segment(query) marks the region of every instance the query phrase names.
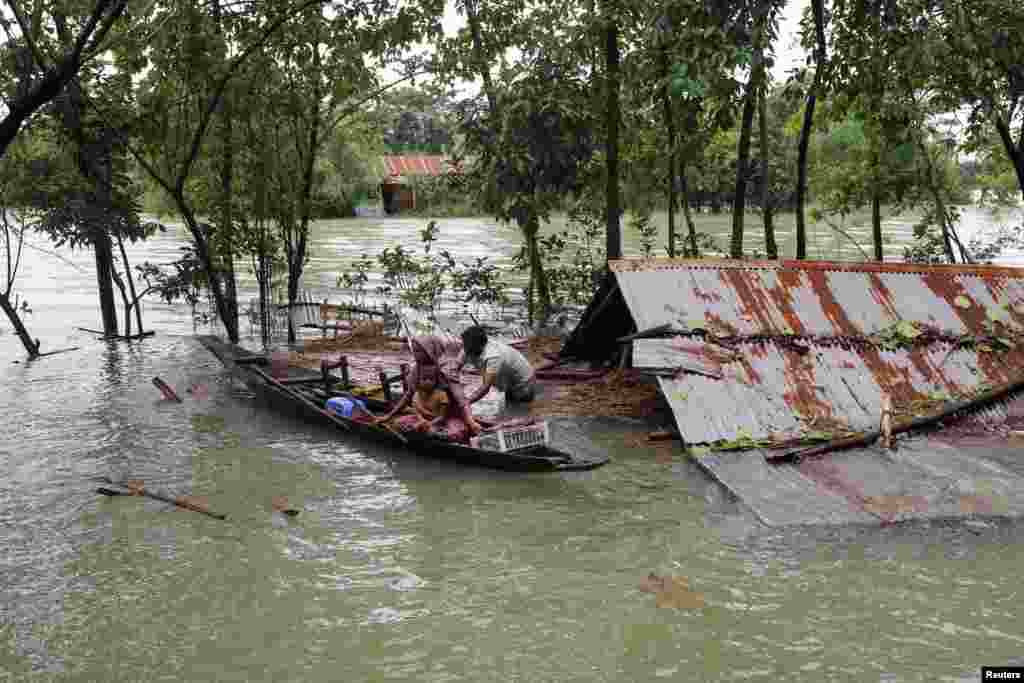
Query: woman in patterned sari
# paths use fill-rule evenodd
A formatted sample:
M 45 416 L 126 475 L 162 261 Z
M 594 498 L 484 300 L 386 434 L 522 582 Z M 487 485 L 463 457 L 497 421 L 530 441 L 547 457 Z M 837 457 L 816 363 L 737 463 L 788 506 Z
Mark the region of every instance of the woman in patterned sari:
M 424 389 L 424 399 L 434 396 L 431 392 L 442 391 L 447 397 L 447 407 L 428 420 L 422 412 L 400 419 L 397 425 L 401 428 L 422 428 L 424 421 L 429 422 L 431 428 L 439 434 L 443 428 L 445 437 L 458 441 L 464 441 L 468 435 L 477 435 L 481 430 L 481 426 L 473 417 L 459 380 L 462 362 L 461 343 L 457 340 L 447 340 L 435 335 L 412 337 L 411 346 L 415 362 L 406 376 L 406 390 L 399 402 L 385 415 L 375 418 L 377 424 L 388 421 L 405 409 L 413 400 L 415 395 L 422 385 Z M 433 399 L 421 401 L 421 405 L 433 403 Z

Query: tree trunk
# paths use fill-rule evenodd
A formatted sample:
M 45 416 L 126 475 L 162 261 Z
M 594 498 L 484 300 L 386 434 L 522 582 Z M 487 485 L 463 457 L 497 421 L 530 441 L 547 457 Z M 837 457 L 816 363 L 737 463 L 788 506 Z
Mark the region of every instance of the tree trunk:
M 811 0 L 816 35 L 817 53 L 814 80 L 807 101 L 798 149 L 798 180 L 796 196 L 796 258 L 801 260 L 806 258 L 806 230 L 804 214 L 807 170 L 807 152 L 816 101 L 820 87 L 826 52 L 824 29 L 824 15 L 823 0 Z
M 130 270 L 130 265 L 122 237 L 118 235 L 117 240 L 125 270 L 125 277 L 131 297 L 131 305 L 129 309 L 134 308 L 139 334 L 142 334 L 144 330 L 141 312 L 141 298 L 137 293 L 135 286 L 133 277 Z M 126 318 L 129 313 L 126 309 Z
M 114 281 L 117 285 L 122 301 L 125 319 L 124 337 L 129 337 L 132 331 L 131 308 L 131 303 L 128 296 L 126 286 L 115 266 L 112 271 L 112 276 Z M 118 330 L 112 335 L 107 336 L 117 336 L 121 333 Z
M 952 264 L 957 263 L 953 249 L 951 234 L 951 227 L 948 221 L 948 215 L 944 199 L 935 174 L 934 166 L 927 148 L 920 136 L 915 136 L 918 150 L 925 165 L 925 175 L 928 189 L 933 198 L 942 236 L 944 249 L 948 263 Z
M 39 356 L 39 349 L 40 345 L 38 340 L 32 340 L 17 311 L 11 303 L 8 296 L 0 292 L 0 306 L 10 321 L 28 354 L 30 360 Z
M 1006 122 L 1001 117 L 995 116 L 994 122 L 1005 150 L 1014 167 L 1023 199 L 1024 197 L 1024 123 L 1022 123 L 1019 135 L 1019 143 L 1015 146 L 1012 139 L 1010 130 Z
M 778 250 L 774 231 L 769 158 L 770 153 L 769 144 L 766 93 L 766 88 L 762 87 L 759 91 L 758 98 L 758 111 L 759 125 L 762 185 L 761 189 L 762 195 L 761 199 L 765 237 L 766 255 L 768 259 L 778 259 Z
M 666 47 L 661 49 L 661 62 L 662 76 L 667 81 L 661 92 L 662 96 L 668 149 L 667 154 L 667 190 L 668 212 L 668 257 L 675 258 L 675 213 L 677 200 L 676 195 L 676 138 L 675 123 L 671 103 L 670 87 L 668 83 L 669 69 L 669 61 Z
M 482 79 L 484 92 L 487 98 L 490 112 L 492 119 L 496 120 L 499 113 L 499 105 L 490 72 L 490 67 L 484 50 L 476 0 L 466 0 L 464 4 L 467 17 L 467 23 L 470 29 L 472 41 L 473 56 Z
M 91 151 L 87 151 L 87 142 L 82 120 L 83 96 L 79 79 L 75 76 L 67 84 L 65 105 L 61 111 L 61 123 L 76 143 L 75 156 L 80 175 L 92 184 L 101 205 L 111 208 L 112 200 L 112 142 L 109 137 Z M 111 336 L 119 334 L 113 284 L 114 260 L 110 233 L 97 228 L 91 236 L 95 262 L 103 331 L 105 335 Z M 57 22 L 61 39 L 65 41 L 70 40 L 65 23 L 61 20 Z
M 228 305 L 224 292 L 224 286 L 221 280 L 223 274 L 216 266 L 212 258 L 209 242 L 205 233 L 204 226 L 200 224 L 182 195 L 176 191 L 171 195 L 196 245 L 196 253 L 207 275 L 208 282 L 218 314 L 225 327 L 230 341 L 236 344 L 239 340 L 239 332 L 237 310 L 237 300 L 233 308 Z
M 238 312 L 237 287 L 234 264 L 233 168 L 233 147 L 234 143 L 233 126 L 233 98 L 225 85 L 216 104 L 219 111 L 221 123 L 222 151 L 219 170 L 221 186 L 221 214 L 217 237 L 214 242 L 224 281 L 224 302 L 219 306 L 226 314 L 229 320 L 222 319 L 232 343 L 238 343 Z M 217 34 L 226 42 L 223 36 L 221 9 L 221 0 L 214 0 L 213 11 Z M 215 90 L 220 86 L 215 85 Z
M 288 327 L 288 341 L 293 344 L 296 340 L 292 312 L 298 297 L 298 289 L 303 270 L 311 212 L 316 151 L 320 143 L 319 135 L 320 129 L 320 106 L 321 94 L 319 76 L 315 83 L 311 122 L 307 146 L 300 202 L 301 209 L 298 242 L 294 250 L 294 257 L 288 262 L 288 302 L 289 306 Z M 320 73 L 319 40 L 314 48 L 314 68 Z
M 113 282 L 113 255 L 110 235 L 104 232 L 97 231 L 93 238 L 94 251 L 102 321 L 104 334 L 109 336 L 119 334 Z
M 698 248 L 695 224 L 692 217 L 689 199 L 689 194 L 686 167 L 686 163 L 681 163 L 679 169 L 679 175 L 681 186 L 681 193 L 683 213 L 688 227 L 688 238 L 690 243 L 688 256 L 692 258 L 699 258 L 700 254 Z
M 225 137 L 227 142 L 222 169 L 222 189 L 225 203 L 221 229 L 227 232 L 219 241 L 225 281 L 225 306 L 237 335 L 238 325 L 238 312 L 237 285 L 234 264 L 234 229 L 232 203 L 233 195 L 233 158 L 231 137 L 232 127 L 230 116 L 230 107 L 226 105 L 225 122 Z M 238 339 L 231 339 L 232 343 L 237 343 Z
M 224 309 L 232 324 L 224 321 L 231 343 L 237 343 L 238 325 L 238 313 L 237 290 L 234 262 L 234 245 L 233 186 L 233 128 L 231 113 L 230 97 L 225 97 L 223 101 L 222 128 L 223 149 L 220 166 L 221 198 L 222 203 L 220 221 L 216 241 L 218 256 L 224 281 Z M 236 337 L 231 338 L 232 328 Z
M 879 262 L 884 262 L 882 227 L 881 226 L 881 201 L 880 194 L 877 188 L 872 191 L 872 230 L 875 260 Z
M 521 224 L 520 227 L 526 239 L 527 254 L 530 267 L 530 291 L 528 311 L 529 321 L 532 326 L 535 318 L 534 299 L 539 306 L 539 318 L 543 319 L 547 317 L 551 307 L 550 292 L 540 253 L 540 249 L 537 237 L 539 232 L 539 220 L 535 217 L 531 217 L 525 224 Z
M 118 331 L 116 309 L 113 294 L 112 278 L 115 266 L 110 232 L 97 232 L 94 243 L 97 268 L 97 274 L 101 308 L 105 335 L 116 335 Z M 79 147 L 80 164 L 88 178 L 89 174 L 87 167 L 90 163 L 95 174 L 93 181 L 101 202 L 107 206 L 112 207 L 113 158 L 112 141 L 108 136 L 103 146 L 102 159 L 85 159 L 83 148 Z M 74 79 L 70 84 L 80 96 L 78 79 Z M 80 144 L 84 139 L 84 133 L 81 129 L 81 122 L 79 118 Z
M 618 150 L 619 140 L 620 106 L 619 51 L 618 40 L 618 26 L 614 18 L 610 18 L 606 30 L 606 43 L 605 47 L 607 95 L 606 114 L 607 133 L 606 148 L 607 187 L 606 192 L 606 258 L 609 260 L 621 258 L 622 254 L 620 219 L 621 208 L 619 190 Z
M 806 231 L 804 211 L 807 173 L 807 154 L 813 116 L 816 100 L 816 95 L 812 92 L 808 97 L 798 147 L 798 179 L 796 193 L 796 259 L 801 260 L 806 259 Z
M 732 213 L 733 222 L 730 249 L 730 258 L 743 259 L 743 246 L 746 191 L 748 173 L 751 132 L 760 78 L 760 56 L 758 55 L 747 83 L 742 114 L 742 120 L 737 151 L 737 160 L 736 179 Z

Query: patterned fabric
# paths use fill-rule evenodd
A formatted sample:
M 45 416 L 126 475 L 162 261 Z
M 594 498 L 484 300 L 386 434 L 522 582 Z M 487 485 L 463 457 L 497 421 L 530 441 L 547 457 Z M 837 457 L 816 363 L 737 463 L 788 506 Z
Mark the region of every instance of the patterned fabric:
M 461 418 L 455 417 L 450 417 L 444 422 L 440 428 L 431 430 L 431 434 L 453 441 L 466 443 L 468 440 L 468 429 L 465 423 Z M 402 431 L 410 432 L 414 431 L 419 420 L 418 416 L 414 415 L 403 415 L 396 420 L 397 427 Z
M 427 335 L 412 338 L 411 343 L 415 363 L 408 373 L 406 395 L 410 400 L 418 384 L 422 373 L 436 373 L 437 384 L 447 389 L 453 403 L 461 407 L 466 406 L 463 388 L 459 379 L 462 364 L 461 355 L 461 343 L 457 340 L 444 338 L 434 335 Z

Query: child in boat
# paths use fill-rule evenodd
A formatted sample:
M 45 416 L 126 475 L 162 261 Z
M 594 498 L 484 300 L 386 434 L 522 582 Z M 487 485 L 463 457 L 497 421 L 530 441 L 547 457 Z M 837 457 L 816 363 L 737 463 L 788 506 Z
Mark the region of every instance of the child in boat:
M 429 335 L 412 338 L 410 342 L 415 362 L 406 377 L 406 390 L 401 399 L 384 415 L 375 418 L 375 424 L 387 422 L 411 404 L 421 384 L 428 385 L 428 379 L 421 382 L 420 377 L 431 376 L 434 388 L 442 390 L 448 398 L 447 414 L 458 419 L 449 421 L 448 430 L 457 436 L 461 436 L 463 428 L 473 435 L 480 433 L 482 427 L 473 416 L 466 401 L 459 378 L 461 362 L 453 357 L 460 345 L 456 342 L 450 343 L 437 336 Z M 462 423 L 457 430 L 456 422 Z
M 416 386 L 411 401 L 415 414 L 402 416 L 397 422 L 399 428 L 408 431 L 433 432 L 450 440 L 462 442 L 467 440 L 469 430 L 457 403 L 449 395 L 449 391 L 439 383 L 439 374 L 433 367 L 427 366 L 419 368 L 416 374 Z

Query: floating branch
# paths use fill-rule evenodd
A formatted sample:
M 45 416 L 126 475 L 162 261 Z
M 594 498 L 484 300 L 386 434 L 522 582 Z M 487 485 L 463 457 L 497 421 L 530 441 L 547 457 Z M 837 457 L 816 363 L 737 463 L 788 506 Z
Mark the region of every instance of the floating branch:
M 170 386 L 159 377 L 154 377 L 152 382 L 163 394 L 166 399 L 181 403 L 182 399 L 178 396 Z
M 124 482 L 117 482 L 105 477 L 101 481 L 125 488 L 127 492 L 110 489 L 103 487 L 97 488 L 97 493 L 108 496 L 142 496 L 168 503 L 218 519 L 222 520 L 226 519 L 226 515 L 210 511 L 202 502 L 190 497 L 171 497 L 145 489 L 140 481 L 135 480 Z

